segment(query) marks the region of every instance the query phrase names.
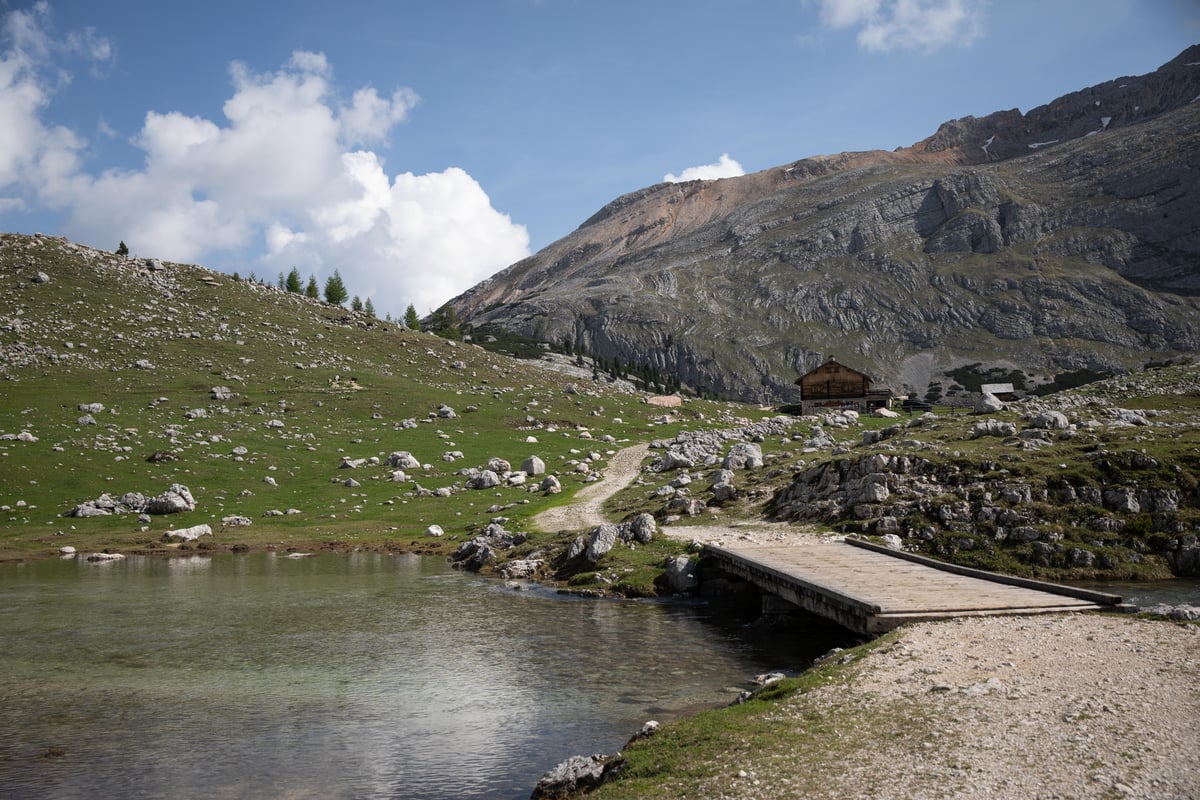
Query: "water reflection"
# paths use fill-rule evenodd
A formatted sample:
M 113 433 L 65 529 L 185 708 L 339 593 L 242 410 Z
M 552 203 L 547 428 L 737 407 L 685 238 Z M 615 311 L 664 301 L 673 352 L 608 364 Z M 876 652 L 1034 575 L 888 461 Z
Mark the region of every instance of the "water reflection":
M 358 553 L 293 560 L 271 554 L 166 560 L 135 558 L 104 564 L 55 560 L 0 568 L 0 796 L 8 798 L 160 797 L 525 798 L 541 772 L 572 754 L 615 750 L 644 722 L 726 702 L 751 674 L 794 666 L 830 647 L 831 641 L 751 643 L 731 624 L 717 624 L 703 606 L 582 600 L 536 591 L 514 593 L 483 579 L 452 572 L 438 559 Z

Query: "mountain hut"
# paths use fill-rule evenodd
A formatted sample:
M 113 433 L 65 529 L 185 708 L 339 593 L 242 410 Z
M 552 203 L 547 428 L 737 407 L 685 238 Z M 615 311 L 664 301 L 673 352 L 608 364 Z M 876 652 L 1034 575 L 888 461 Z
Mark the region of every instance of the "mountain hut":
M 851 409 L 865 413 L 881 407 L 891 408 L 892 392 L 887 389 L 872 389 L 873 380 L 870 376 L 844 365 L 830 356 L 824 363 L 794 381 L 801 389 L 802 414 L 813 414 L 832 409 Z

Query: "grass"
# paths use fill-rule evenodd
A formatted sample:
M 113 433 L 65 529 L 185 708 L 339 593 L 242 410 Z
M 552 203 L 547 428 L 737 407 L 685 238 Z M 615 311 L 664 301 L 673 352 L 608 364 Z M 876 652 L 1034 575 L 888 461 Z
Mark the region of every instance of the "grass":
M 653 422 L 663 413 L 632 394 L 590 383 L 571 395 L 564 388 L 575 380 L 541 368 L 278 291 L 180 264 L 152 274 L 136 263 L 73 248 L 60 240 L 5 236 L 0 241 L 0 343 L 7 357 L 0 365 L 0 434 L 31 433 L 38 441 L 0 440 L 0 559 L 43 556 L 66 544 L 81 549 L 161 549 L 160 537 L 169 526 L 213 525 L 217 547 L 401 547 L 444 553 L 493 517 L 506 516 L 510 530 L 520 530 L 534 513 L 567 500 L 583 484 L 569 464 L 591 452 L 605 457 L 626 444 L 673 431 L 711 404 L 695 401 L 673 426 Z M 160 493 L 175 482 L 186 484 L 198 501 L 196 512 L 155 518 L 146 526 L 130 515 L 79 519 L 62 516 L 75 505 L 104 494 Z M 518 465 L 535 453 L 564 481 L 564 495 L 546 496 L 519 486 L 466 492 L 460 471 L 498 456 Z M 409 471 L 408 480 L 396 484 L 385 466 L 338 469 L 344 458 L 385 458 L 396 449 L 411 452 L 430 468 Z M 94 424 L 81 424 L 80 404 L 103 403 Z M 221 519 L 236 513 L 254 521 L 249 527 L 221 529 Z M 451 497 L 420 497 L 416 487 L 453 489 Z M 225 402 L 211 399 L 213 386 L 228 386 L 236 395 Z M 444 540 L 426 539 L 424 529 L 435 522 L 448 532 Z M 168 450 L 177 460 L 150 464 L 147 457 Z M 454 419 L 436 417 L 442 403 L 454 407 Z M 52 276 L 48 284 L 29 280 L 37 270 Z M 206 411 L 204 418 L 188 419 L 193 408 Z M 300 514 L 263 516 L 292 508 Z M 154 369 L 137 368 L 144 358 Z
M 572 469 L 576 460 L 598 455 L 600 466 L 621 447 L 654 439 L 669 440 L 684 428 L 735 428 L 774 415 L 768 408 L 693 400 L 670 416 L 620 386 L 585 381 L 466 343 L 449 341 L 187 264 L 157 269 L 54 239 L 3 235 L 0 248 L 0 435 L 28 432 L 38 441 L 0 440 L 0 559 L 45 557 L 60 548 L 165 551 L 165 530 L 207 522 L 215 529 L 210 548 L 385 548 L 446 555 L 495 517 L 530 538 L 516 553 L 558 552 L 574 537 L 532 528 L 533 514 L 569 501 L 584 479 Z M 1126 408 L 1155 412 L 1155 429 L 1100 427 L 1040 450 L 1014 448 L 993 437 L 970 438 L 975 417 L 937 406 L 935 417 L 869 448 L 861 445 L 862 432 L 913 422 L 862 416 L 858 426 L 831 431 L 844 452 L 804 451 L 814 426 L 801 421 L 788 438 L 763 441 L 765 467 L 738 473 L 739 500 L 674 525 L 762 519 L 769 500 L 800 472 L 824 461 L 882 453 L 920 458 L 958 472 L 960 484 L 1004 481 L 1042 488 L 1112 484 L 1179 490 L 1183 529 L 1200 526 L 1200 397 L 1183 389 L 1197 368 L 1176 366 L 1143 373 L 1139 390 L 1115 389 Z M 1090 518 L 1113 516 L 1100 507 L 1036 500 L 1020 510 L 1067 546 L 1084 546 L 1121 565 L 1121 570 L 1082 570 L 1057 557 L 1040 563 L 1028 547 L 995 547 L 987 523 L 946 528 L 921 546 L 929 553 L 966 564 L 1046 577 L 1157 577 L 1167 568 L 1153 552 L 1136 564 L 1128 558 L 1136 535 L 1155 548 L 1166 543 L 1153 518 L 1134 515 L 1124 538 L 1088 528 Z M 617 548 L 597 565 L 575 565 L 556 574 L 580 587 L 630 594 L 652 591 L 663 560 L 677 552 L 668 542 L 637 549 Z M 160 493 L 175 482 L 186 484 L 199 501 L 196 511 L 140 522 L 131 515 L 80 519 L 62 516 L 75 505 L 106 494 Z M 468 492 L 462 470 L 499 456 L 515 466 L 535 453 L 563 480 L 564 494 L 546 496 L 522 486 Z M 612 520 L 648 511 L 663 519 L 666 501 L 654 492 L 676 476 L 647 474 L 607 503 Z M 425 466 L 396 483 L 384 465 L 339 470 L 343 459 L 384 459 L 395 450 L 411 451 Z M 904 514 L 905 524 L 935 523 L 938 506 L 961 499 L 952 494 Z M 816 521 L 846 532 L 871 533 L 870 527 L 853 519 Z M 705 498 L 709 471 L 694 470 L 693 494 Z M 221 528 L 231 514 L 251 518 L 251 526 Z M 227 400 L 212 400 L 211 388 L 226 385 L 235 395 Z M 79 405 L 103 403 L 88 425 Z M 1082 405 L 1077 414 L 1103 417 L 1101 406 Z M 1021 425 L 1016 409 L 991 415 Z M 447 531 L 439 540 L 424 535 L 431 523 Z M 175 460 L 150 463 L 155 451 L 168 451 Z M 454 418 L 437 416 L 443 404 L 454 407 Z M 51 277 L 45 284 L 30 280 L 40 270 Z
M 767 687 L 742 704 L 705 712 L 661 726 L 653 736 L 631 743 L 620 755 L 618 776 L 588 796 L 601 800 L 723 796 L 727 793 L 768 792 L 774 797 L 801 798 L 819 793 L 825 775 L 842 773 L 846 765 L 887 747 L 888 742 L 920 737 L 937 728 L 935 722 L 917 700 L 897 700 L 892 708 L 866 707 L 855 700 L 854 683 L 861 658 L 872 650 L 893 646 L 899 635 L 892 633 L 848 651 L 849 665 L 833 661 Z M 820 702 L 809 702 L 809 696 L 835 686 L 836 693 Z M 737 789 L 739 784 L 751 783 L 761 776 L 764 784 L 758 789 Z

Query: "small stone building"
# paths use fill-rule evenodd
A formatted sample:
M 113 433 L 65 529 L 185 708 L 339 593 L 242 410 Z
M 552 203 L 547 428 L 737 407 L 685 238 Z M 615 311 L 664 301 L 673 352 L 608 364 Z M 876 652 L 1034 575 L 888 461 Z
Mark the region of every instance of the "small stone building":
M 802 414 L 811 414 L 834 409 L 851 409 L 862 412 L 869 412 L 879 407 L 891 407 L 892 393 L 887 389 L 872 389 L 873 378 L 842 364 L 830 357 L 821 365 L 798 378 L 795 382 L 801 389 Z

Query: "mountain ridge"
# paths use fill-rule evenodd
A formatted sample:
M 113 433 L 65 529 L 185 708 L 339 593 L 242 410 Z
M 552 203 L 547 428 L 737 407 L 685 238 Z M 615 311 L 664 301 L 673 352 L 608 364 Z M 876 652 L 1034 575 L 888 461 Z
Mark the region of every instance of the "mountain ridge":
M 1200 288 L 1200 206 L 1196 154 L 1200 149 L 1200 46 L 1193 46 L 1150 75 L 1109 80 L 1022 113 L 1016 110 L 948 121 L 929 137 L 907 148 L 819 156 L 737 178 L 644 186 L 605 205 L 567 236 L 453 299 L 458 316 L 471 325 L 493 325 L 677 376 L 693 390 L 734 399 L 769 402 L 795 399 L 792 380 L 830 354 L 858 363 L 884 380 L 922 392 L 956 365 L 978 362 L 1027 370 L 1042 380 L 1071 369 L 1121 370 L 1200 347 L 1193 294 Z

